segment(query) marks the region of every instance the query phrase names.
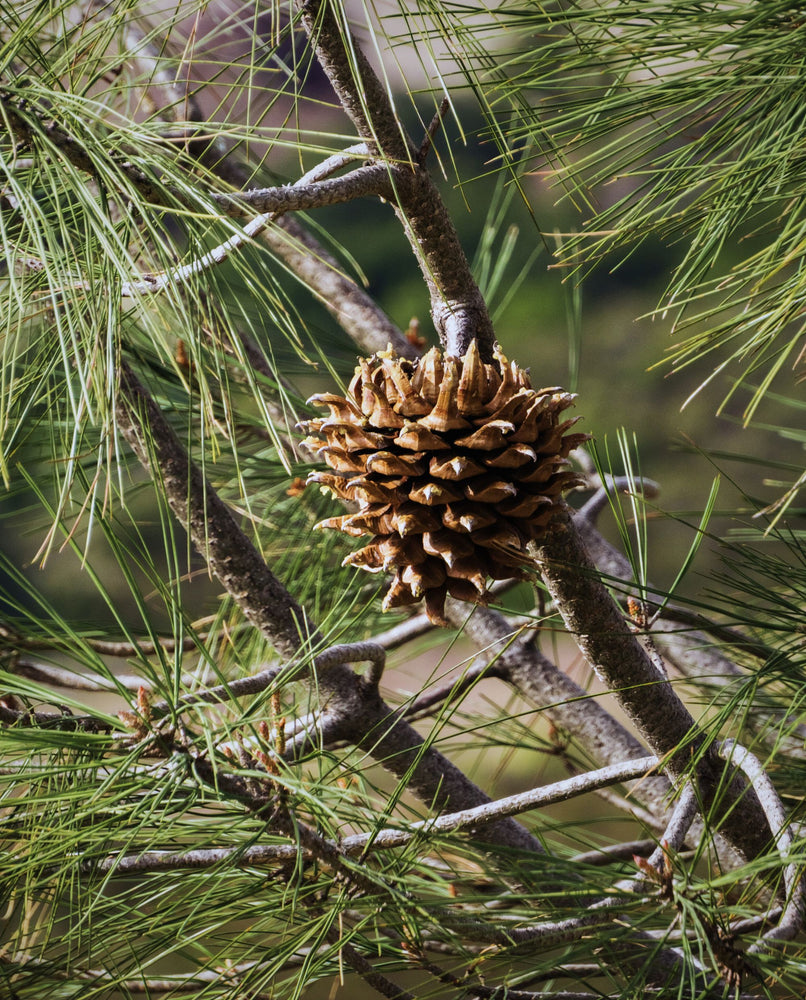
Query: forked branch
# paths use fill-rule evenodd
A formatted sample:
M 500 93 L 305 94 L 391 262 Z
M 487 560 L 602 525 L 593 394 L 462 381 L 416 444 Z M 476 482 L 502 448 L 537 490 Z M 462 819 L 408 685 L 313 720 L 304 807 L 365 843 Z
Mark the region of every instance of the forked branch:
M 302 609 L 268 567 L 263 558 L 235 520 L 233 514 L 190 457 L 155 402 L 125 360 L 120 363 L 119 403 L 116 411 L 118 427 L 145 468 L 161 487 L 174 513 L 209 566 L 249 620 L 288 661 L 325 648 L 324 639 Z M 422 739 L 403 717 L 384 704 L 372 679 L 364 681 L 343 664 L 330 664 L 316 680 L 331 713 L 340 720 L 340 737 L 364 748 L 402 780 L 429 806 L 460 808 L 488 803 L 489 799 L 462 771 Z M 487 825 L 479 835 L 526 851 L 542 851 L 539 842 L 514 820 L 506 819 Z

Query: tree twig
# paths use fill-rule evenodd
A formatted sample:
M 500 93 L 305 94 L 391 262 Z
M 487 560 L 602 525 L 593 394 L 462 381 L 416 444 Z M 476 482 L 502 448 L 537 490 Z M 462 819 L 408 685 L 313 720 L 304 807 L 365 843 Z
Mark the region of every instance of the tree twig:
M 366 661 L 372 664 L 371 677 L 379 679 L 385 663 L 385 650 L 372 641 L 332 646 L 313 656 L 310 664 L 296 659 L 249 676 L 235 679 L 223 684 L 189 693 L 172 702 L 163 701 L 155 703 L 151 708 L 152 717 L 156 719 L 192 707 L 204 704 L 222 704 L 239 697 L 261 693 L 277 682 L 288 683 L 313 669 L 319 672 L 323 672 L 334 666 L 343 666 L 351 663 Z
M 742 770 L 750 781 L 762 806 L 779 855 L 784 863 L 783 872 L 787 901 L 777 925 L 768 931 L 749 950 L 750 954 L 762 951 L 763 945 L 791 940 L 802 930 L 806 913 L 806 894 L 804 890 L 802 864 L 788 860 L 794 841 L 781 800 L 771 780 L 760 761 L 745 748 L 733 740 L 727 739 L 718 748 L 719 755 Z
M 408 342 L 399 329 L 358 285 L 344 274 L 336 261 L 296 220 L 280 217 L 274 227 L 263 231 L 262 238 L 304 284 L 311 289 L 351 336 L 369 353 L 385 349 L 390 342 L 400 356 L 416 358 L 419 352 Z M 97 175 L 97 163 L 87 154 L 84 138 L 70 133 L 57 122 L 26 107 L 24 114 L 12 96 L 0 90 L 0 103 L 9 126 L 22 141 L 54 148 L 73 165 L 93 177 Z M 116 175 L 120 178 L 120 193 L 126 197 L 128 185 L 152 203 L 169 209 L 183 206 L 198 210 L 204 206 L 198 201 L 188 202 L 186 196 L 153 178 L 125 157 L 110 152 L 107 179 Z M 273 379 L 274 373 L 266 369 L 266 361 L 261 352 L 254 350 L 247 354 L 259 372 L 266 370 Z M 230 167 L 227 172 L 240 182 L 246 181 L 246 173 Z M 96 152 L 99 143 L 93 142 Z M 243 206 L 236 211 L 243 214 Z
M 466 607 L 448 599 L 446 613 L 453 624 L 463 623 L 465 636 L 494 663 L 495 675 L 507 682 L 542 709 L 553 724 L 577 740 L 594 759 L 603 764 L 612 764 L 646 755 L 646 747 L 603 707 L 600 700 L 581 688 L 542 653 L 528 633 L 519 636 L 500 613 L 490 608 L 478 608 L 468 617 Z M 659 819 L 666 813 L 666 800 L 670 787 L 667 778 L 660 774 L 649 776 L 642 781 L 638 796 Z
M 12 673 L 47 685 L 67 689 L 113 693 L 120 693 L 122 689 L 133 692 L 141 688 L 150 691 L 153 687 L 147 678 L 129 674 L 118 674 L 108 678 L 98 677 L 49 664 L 43 664 L 24 658 L 18 658 L 11 666 Z M 196 679 L 185 675 L 182 681 L 187 682 Z
M 365 855 L 368 848 L 372 851 L 387 850 L 407 845 L 414 839 L 428 839 L 429 835 L 476 828 L 491 821 L 565 801 L 603 787 L 642 777 L 659 765 L 656 757 L 644 757 L 582 774 L 494 801 L 476 808 L 447 814 L 408 824 L 406 829 L 385 828 L 376 832 L 348 835 L 337 844 L 321 840 L 322 845 L 327 844 L 328 856 L 336 849 L 347 855 Z M 113 855 L 92 865 L 92 870 L 103 872 L 115 871 L 120 874 L 146 871 L 205 868 L 233 861 L 248 866 L 285 860 L 295 856 L 299 848 L 295 845 L 263 845 L 257 844 L 244 849 L 234 848 L 203 849 L 177 853 L 159 851 L 120 856 Z
M 417 156 L 417 161 L 421 166 L 424 165 L 433 143 L 434 138 L 450 106 L 449 98 L 445 97 L 441 102 L 427 129 L 418 151 Z
M 618 843 L 579 853 L 573 856 L 572 860 L 576 863 L 597 866 L 604 866 L 617 862 L 629 860 L 636 854 L 642 855 L 653 850 L 657 844 L 655 840 L 644 839 Z
M 230 195 L 213 195 L 213 199 L 226 208 L 242 204 L 259 209 L 261 213 L 253 218 L 225 241 L 199 257 L 158 274 L 144 275 L 137 279 L 121 282 L 120 295 L 124 298 L 160 292 L 167 288 L 185 283 L 188 279 L 224 262 L 236 250 L 254 240 L 283 213 L 342 203 L 370 195 L 388 196 L 390 192 L 387 173 L 379 166 L 360 167 L 344 177 L 305 184 L 303 179 L 289 186 L 264 189 Z

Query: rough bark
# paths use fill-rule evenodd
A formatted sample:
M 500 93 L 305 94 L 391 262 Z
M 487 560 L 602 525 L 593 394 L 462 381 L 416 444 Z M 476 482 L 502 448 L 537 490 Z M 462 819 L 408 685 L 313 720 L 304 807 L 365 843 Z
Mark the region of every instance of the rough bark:
M 117 421 L 119 429 L 142 464 L 160 486 L 172 510 L 202 556 L 247 618 L 286 660 L 294 660 L 301 652 L 319 650 L 325 643 L 315 625 L 270 570 L 259 552 L 237 523 L 231 511 L 193 462 L 160 410 L 126 362 L 121 362 Z M 343 722 L 337 735 L 362 747 L 409 786 L 428 806 L 440 811 L 462 809 L 489 802 L 490 798 L 439 752 L 428 746 L 410 724 L 383 702 L 375 687 L 359 677 L 345 664 L 332 664 L 316 678 L 325 708 Z M 505 819 L 480 832 L 478 836 L 500 845 L 530 851 L 542 851 L 539 842 L 513 819 Z
M 543 578 L 565 624 L 588 662 L 606 686 L 617 698 L 651 751 L 664 760 L 665 770 L 675 784 L 689 775 L 693 757 L 700 754 L 695 769 L 699 792 L 708 808 L 721 787 L 724 769 L 713 747 L 703 748 L 704 736 L 665 676 L 630 629 L 618 605 L 602 582 L 582 543 L 569 511 L 561 508 L 543 544 L 537 547 L 537 558 Z M 731 786 L 731 797 L 742 796 L 741 808 L 726 810 L 721 830 L 730 843 L 745 856 L 751 858 L 763 852 L 769 841 L 769 829 L 755 794 L 735 780 Z
M 494 331 L 484 299 L 470 271 L 468 262 L 452 221 L 430 175 L 420 162 L 413 144 L 402 128 L 384 87 L 351 35 L 347 24 L 337 22 L 330 6 L 320 0 L 298 0 L 297 5 L 317 56 L 342 106 L 373 156 L 386 163 L 394 193 L 392 201 L 417 259 L 430 294 L 432 318 L 446 353 L 457 356 L 465 354 L 472 339 L 477 339 L 482 359 L 492 360 L 495 343 Z

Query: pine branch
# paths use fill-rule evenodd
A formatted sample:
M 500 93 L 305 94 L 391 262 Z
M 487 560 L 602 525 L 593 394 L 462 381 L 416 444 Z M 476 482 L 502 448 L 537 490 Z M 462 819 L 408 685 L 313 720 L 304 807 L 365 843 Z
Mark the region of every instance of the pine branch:
M 260 238 L 271 250 L 316 297 L 365 354 L 369 355 L 386 349 L 390 344 L 398 356 L 415 359 L 419 353 L 375 301 L 354 281 L 346 275 L 339 264 L 298 220 L 288 215 L 276 217 L 272 226 L 261 231 Z M 209 156 L 203 158 L 208 167 L 238 188 L 245 189 L 248 181 L 248 171 L 230 155 L 225 161 Z
M 338 845 L 328 841 L 328 852 L 338 850 L 349 856 L 359 856 L 404 846 L 425 836 L 464 830 L 474 831 L 490 821 L 563 802 L 603 787 L 645 777 L 659 765 L 656 757 L 643 757 L 582 774 L 487 803 L 472 809 L 444 814 L 433 818 L 408 824 L 405 829 L 385 828 L 369 833 L 353 834 L 342 838 Z M 162 851 L 110 856 L 88 866 L 92 871 L 125 873 L 210 867 L 229 861 L 247 866 L 282 861 L 294 857 L 295 845 L 258 845 L 245 848 L 217 848 L 175 853 Z M 306 857 L 316 855 L 306 849 Z
M 312 669 L 319 678 L 333 666 L 345 666 L 356 662 L 369 661 L 372 665 L 369 676 L 376 687 L 379 681 L 385 661 L 385 650 L 374 642 L 364 642 L 330 647 L 312 657 L 311 665 L 292 662 L 280 666 L 276 666 L 247 677 L 236 679 L 215 687 L 198 690 L 183 696 L 174 702 L 163 701 L 154 704 L 151 709 L 152 718 L 157 719 L 203 704 L 224 704 L 236 698 L 260 693 L 275 685 L 289 683 Z
M 377 353 L 391 344 L 399 356 L 415 358 L 418 352 L 370 296 L 345 274 L 337 262 L 298 220 L 285 216 L 277 216 L 274 225 L 260 232 L 260 238 L 316 296 L 366 354 Z M 200 123 L 205 120 L 194 94 L 188 87 L 179 87 L 175 74 L 167 73 L 162 66 L 162 54 L 151 38 L 144 35 L 135 24 L 127 23 L 125 27 L 127 46 L 147 68 L 146 77 L 153 81 L 164 96 L 158 111 L 170 121 L 178 122 L 177 108 L 185 111 L 184 119 Z M 248 189 L 251 174 L 237 156 L 226 149 L 222 141 L 194 140 L 194 133 L 185 131 L 188 152 L 197 157 L 212 173 L 239 190 Z M 265 356 L 241 333 L 241 339 L 250 362 L 256 371 L 265 372 Z M 356 146 L 325 161 L 332 167 L 335 158 L 345 165 L 363 150 L 364 146 Z M 109 9 L 99 0 L 88 0 L 88 12 L 95 16 L 107 16 Z M 322 180 L 321 166 L 305 175 L 311 180 Z
M 262 215 L 269 216 L 340 204 L 370 195 L 388 198 L 392 195 L 388 172 L 383 165 L 372 164 L 358 167 L 343 176 L 306 183 L 304 178 L 294 184 L 222 194 L 211 193 L 210 199 L 220 206 L 224 214 L 234 216 L 248 215 L 256 210 Z
M 649 748 L 664 760 L 664 768 L 674 783 L 687 778 L 693 755 L 699 755 L 695 766 L 699 793 L 708 808 L 720 788 L 723 770 L 713 747 L 703 748 L 704 737 L 688 711 L 627 624 L 618 606 L 600 580 L 575 527 L 568 509 L 558 511 L 551 530 L 536 550 L 536 557 L 545 582 L 569 631 L 590 664 L 633 721 Z M 720 830 L 741 853 L 750 858 L 763 854 L 768 840 L 767 823 L 756 796 L 733 784 L 732 796 L 742 796 L 739 808 L 726 810 Z
M 344 275 L 338 264 L 297 221 L 282 219 L 282 213 L 338 203 L 369 194 L 392 197 L 388 171 L 379 165 L 359 168 L 357 180 L 341 178 L 296 189 L 294 185 L 252 191 L 200 194 L 198 199 L 191 198 L 182 190 L 163 184 L 126 158 L 109 152 L 111 176 L 116 173 L 142 197 L 158 207 L 204 209 L 204 204 L 218 204 L 223 214 L 242 216 L 250 205 L 276 217 L 272 228 L 266 229 L 267 219 L 254 224 L 255 236 L 259 235 L 317 296 L 344 327 L 368 353 L 383 350 L 391 343 L 401 357 L 417 357 L 416 350 L 382 311 L 356 283 Z M 72 135 L 57 122 L 26 108 L 23 115 L 10 96 L 0 91 L 0 107 L 9 126 L 23 143 L 35 143 L 42 138 L 75 166 L 94 178 L 97 174 L 97 163 L 87 152 L 81 139 Z M 145 276 L 123 291 L 140 294 L 159 289 L 165 282 Z M 248 354 L 259 372 L 267 366 L 261 352 L 253 351 Z M 212 251 L 204 266 L 211 266 L 225 257 L 231 248 L 227 246 L 223 255 Z M 245 180 L 245 173 L 231 166 L 227 172 L 237 180 Z M 186 275 L 180 268 L 180 280 L 199 270 L 199 266 L 191 263 Z M 233 245 L 239 245 L 243 238 L 235 234 Z
M 214 573 L 236 600 L 243 603 L 246 617 L 285 658 L 293 658 L 301 646 L 316 646 L 321 640 L 304 612 L 270 571 L 255 548 L 236 523 L 232 514 L 188 455 L 162 413 L 125 360 L 120 362 L 119 402 L 116 413 L 118 429 L 126 439 L 139 460 L 162 489 L 176 517 L 186 530 Z
M 67 732 L 81 732 L 93 734 L 107 734 L 112 732 L 113 727 L 108 721 L 91 716 L 84 715 L 76 716 L 66 711 L 59 713 L 10 708 L 0 704 L 0 723 L 5 726 L 33 727 L 45 730 L 53 730 Z
M 490 609 L 477 608 L 465 624 L 464 634 L 491 657 L 491 674 L 512 685 L 518 692 L 541 708 L 554 725 L 577 741 L 587 754 L 600 763 L 616 765 L 622 761 L 641 756 L 646 752 L 644 745 L 603 707 L 600 700 L 578 686 L 540 651 L 531 637 L 514 638 L 514 633 L 504 618 Z M 671 787 L 668 778 L 659 773 L 644 776 L 634 791 L 634 809 L 642 802 L 656 824 L 661 822 L 668 811 L 668 799 Z M 448 616 L 462 612 L 448 601 Z
M 429 174 L 420 164 L 413 144 L 403 131 L 386 92 L 345 22 L 337 22 L 332 6 L 319 0 L 297 0 L 297 6 L 319 61 L 344 109 L 374 156 L 384 162 L 394 190 L 393 203 L 419 264 L 430 293 L 432 318 L 446 353 L 458 356 L 465 354 L 472 340 L 476 337 L 483 361 L 492 360 L 495 336 L 485 302 L 472 275 L 452 221 Z
M 277 217 L 274 225 L 261 233 L 261 239 L 316 296 L 321 303 L 360 347 L 365 354 L 372 354 L 385 349 L 391 344 L 398 356 L 416 358 L 418 352 L 374 300 L 346 274 L 337 262 L 299 221 L 286 215 Z M 204 144 L 198 156 L 211 172 L 238 189 L 245 190 L 249 185 L 250 175 L 245 165 L 231 152 L 225 151 L 220 143 Z M 169 105 L 181 106 L 189 101 L 193 120 L 201 120 L 202 116 L 195 104 L 193 95 L 176 89 L 175 78 L 164 79 L 164 73 L 160 78 L 161 87 L 168 88 Z M 136 49 L 147 53 L 155 65 L 159 66 L 159 51 L 145 39 L 139 38 Z M 352 157 L 365 148 L 362 144 L 344 151 Z
M 725 740 L 718 749 L 722 758 L 741 769 L 748 777 L 759 799 L 776 847 L 784 864 L 783 873 L 787 899 L 786 905 L 776 926 L 765 933 L 749 951 L 758 953 L 765 945 L 794 939 L 803 928 L 806 917 L 806 894 L 803 883 L 803 864 L 790 859 L 794 844 L 794 839 L 783 805 L 774 785 L 761 762 L 745 748 L 732 740 Z
M 213 200 L 220 203 L 229 215 L 235 212 L 235 205 L 246 205 L 260 210 L 261 214 L 252 218 L 241 230 L 200 257 L 160 274 L 145 275 L 135 280 L 121 282 L 120 294 L 124 298 L 159 292 L 168 287 L 181 284 L 211 268 L 226 261 L 233 252 L 250 243 L 283 213 L 339 204 L 370 195 L 388 197 L 389 190 L 387 173 L 376 167 L 362 167 L 343 177 L 312 183 L 299 182 L 282 187 L 261 189 L 224 196 L 212 195 Z
M 302 651 L 310 653 L 326 644 L 303 610 L 271 572 L 259 552 L 236 523 L 231 512 L 192 461 L 158 407 L 125 361 L 120 362 L 119 402 L 116 410 L 118 427 L 140 461 L 163 491 L 170 507 L 209 566 L 249 620 L 287 660 L 293 660 Z M 450 802 L 454 808 L 489 802 L 489 798 L 446 758 L 425 743 L 400 714 L 389 710 L 372 684 L 357 678 L 347 666 L 330 666 L 317 680 L 332 713 L 340 722 L 340 736 L 367 750 L 430 806 L 443 808 Z M 479 835 L 523 850 L 540 851 L 539 842 L 513 820 L 504 820 L 489 827 Z
M 650 589 L 648 607 L 649 614 L 655 613 L 649 634 L 672 664 L 687 678 L 700 686 L 730 685 L 748 676 L 723 650 L 724 646 L 740 649 L 764 662 L 772 655 L 781 660 L 783 654 L 733 628 L 712 622 L 700 613 L 693 613 L 665 602 L 664 597 Z M 598 570 L 613 579 L 628 580 L 632 573 L 628 560 L 602 536 L 591 519 L 590 508 L 587 504 L 572 517 L 582 540 Z M 751 713 L 748 723 L 755 731 L 769 732 L 769 722 L 774 721 L 776 730 L 786 710 L 775 712 L 765 707 Z M 795 731 L 800 737 L 806 736 L 806 727 L 799 725 Z M 681 631 L 680 625 L 688 626 Z
M 141 688 L 150 691 L 152 686 L 147 679 L 135 674 L 116 674 L 114 678 L 95 677 L 89 674 L 77 672 L 50 664 L 38 663 L 22 657 L 9 664 L 11 673 L 51 686 L 66 689 L 114 693 L 119 692 L 122 688 L 134 692 Z M 194 679 L 189 675 L 184 675 L 182 680 L 186 683 Z
M 333 944 L 337 944 L 346 959 L 347 963 L 367 984 L 389 1000 L 417 1000 L 416 996 L 398 986 L 382 974 L 377 971 L 374 967 L 360 952 L 347 942 L 343 941 L 337 928 L 333 928 L 328 934 L 328 938 Z

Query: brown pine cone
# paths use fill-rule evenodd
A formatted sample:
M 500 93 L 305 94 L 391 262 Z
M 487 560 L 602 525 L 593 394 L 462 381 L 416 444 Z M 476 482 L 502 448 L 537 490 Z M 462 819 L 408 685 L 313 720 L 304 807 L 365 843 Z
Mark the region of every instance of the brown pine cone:
M 334 528 L 354 536 L 372 535 L 370 543 L 343 561 L 371 572 L 387 571 L 396 573 L 383 604 L 385 610 L 425 600 L 428 616 L 435 624 L 444 624 L 445 596 L 486 604 L 488 580 L 523 578 L 532 562 L 526 545 L 542 536 L 562 493 L 578 481 L 565 459 L 588 436 L 567 432 L 579 417 L 559 423 L 559 416 L 576 398 L 559 388 L 533 389 L 527 373 L 498 353 L 492 363 L 482 362 L 475 340 L 464 357 L 444 357 L 435 347 L 416 363 L 401 358 L 391 350 L 360 361 L 346 398 L 333 394 L 314 395 L 309 402 L 330 409 L 329 418 L 311 420 L 302 426 L 310 433 L 320 435 L 305 442 L 316 449 L 333 472 L 313 472 L 308 481 L 357 507 L 357 512 L 323 520 L 316 528 Z

